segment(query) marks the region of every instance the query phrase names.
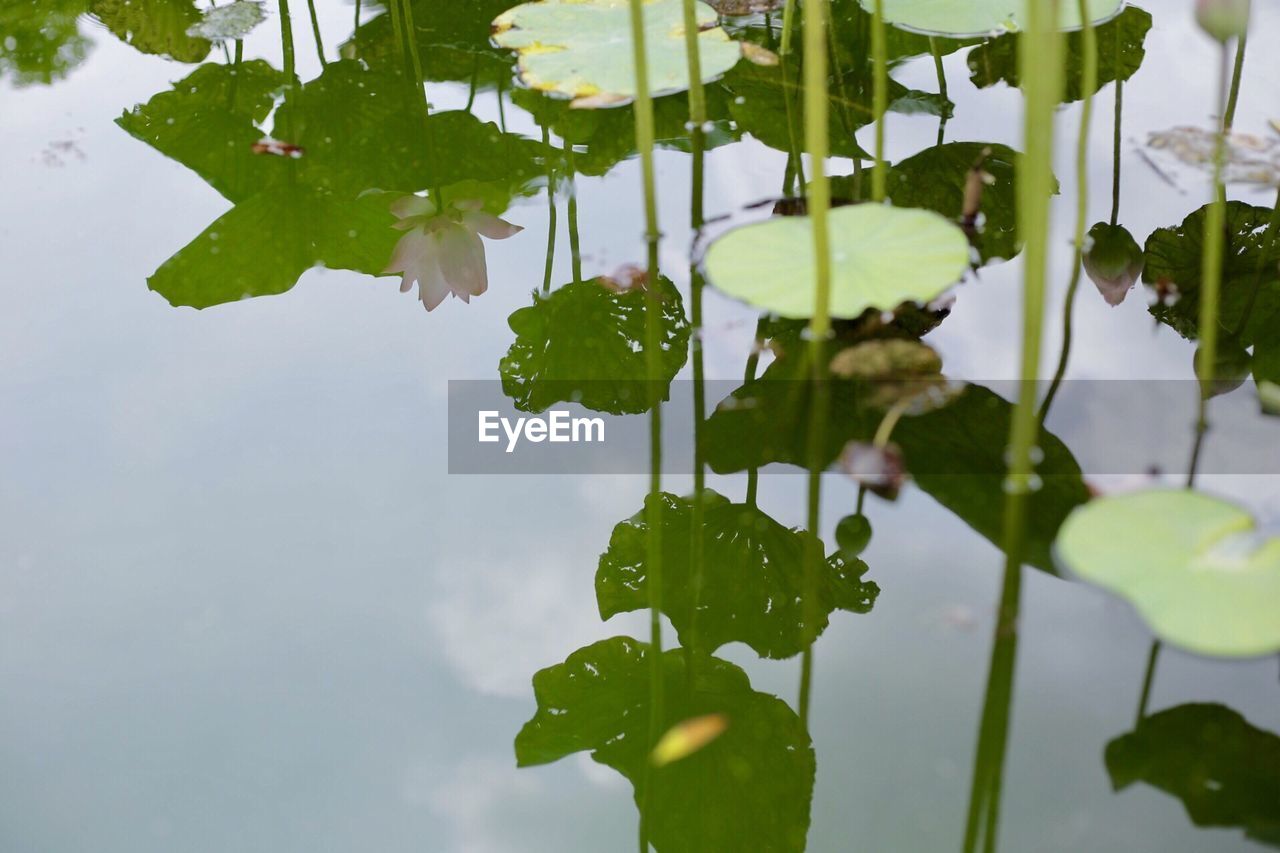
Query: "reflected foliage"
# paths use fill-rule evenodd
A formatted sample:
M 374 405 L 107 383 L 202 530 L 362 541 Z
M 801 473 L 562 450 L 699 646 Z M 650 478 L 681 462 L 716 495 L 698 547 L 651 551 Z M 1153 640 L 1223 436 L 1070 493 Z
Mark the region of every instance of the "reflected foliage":
M 1116 18 L 1096 28 L 1098 56 L 1097 77 L 1098 89 L 1117 80 L 1128 80 L 1140 67 L 1145 57 L 1145 38 L 1152 25 L 1152 15 L 1137 6 L 1129 6 Z M 973 83 L 981 89 L 1002 82 L 1017 88 L 1020 84 L 1017 56 L 1019 35 L 1007 34 L 981 45 L 970 52 L 967 59 Z M 1072 31 L 1065 36 L 1065 70 L 1063 102 L 1081 101 L 1086 94 L 1083 90 L 1084 52 L 1082 34 Z
M 799 851 L 804 849 L 815 773 L 814 751 L 803 724 L 787 704 L 773 696 L 753 691 L 743 670 L 721 659 L 677 649 L 662 654 L 665 697 L 663 731 L 686 719 L 720 713 L 729 723 L 724 733 L 701 750 L 662 768 L 649 769 L 648 747 L 650 651 L 647 645 L 626 637 L 614 637 L 575 651 L 565 662 L 537 672 L 532 682 L 538 710 L 516 737 L 515 750 L 519 766 L 550 763 L 576 752 L 589 751 L 594 760 L 621 773 L 633 784 L 637 806 L 647 810 L 651 844 L 661 853 L 745 850 L 764 851 Z
M 187 29 L 202 21 L 202 14 L 192 0 L 91 0 L 89 10 L 110 31 L 121 40 L 143 53 L 167 57 L 186 63 L 201 62 L 210 52 L 212 45 L 208 40 L 187 35 Z
M 765 658 L 788 658 L 802 651 L 806 634 L 801 599 L 806 553 L 821 553 L 822 543 L 803 529 L 786 528 L 751 504 L 734 503 L 712 490 L 705 490 L 701 530 L 694 528 L 694 496 L 682 498 L 664 492 L 646 499 L 646 509 L 615 527 L 608 550 L 602 555 L 596 577 L 597 600 L 602 618 L 649 607 L 648 510 L 655 503 L 661 518 L 663 610 L 676 629 L 682 645 L 711 653 L 728 642 L 741 641 Z M 875 583 L 861 580 L 868 567 L 859 559 L 834 557 L 825 565 L 818 582 L 816 614 L 821 621 L 813 627 L 813 636 L 821 633 L 835 608 L 863 614 L 870 611 L 880 590 Z M 698 577 L 691 557 L 695 546 L 702 552 L 702 577 Z
M 657 382 L 647 381 L 646 314 L 649 298 L 644 285 L 621 290 L 608 279 L 599 278 L 565 285 L 547 295 L 535 294 L 533 305 L 515 311 L 507 322 L 517 337 L 499 365 L 504 392 L 521 411 L 540 412 L 558 402 L 575 402 L 595 411 L 619 414 L 644 412 L 667 395 L 668 385 L 685 362 L 690 332 L 680 294 L 669 280 L 661 277 L 657 285 L 661 308 L 661 355 L 662 373 Z
M 86 58 L 93 43 L 79 31 L 78 18 L 86 9 L 88 0 L 19 0 L 0 4 L 0 78 L 7 77 L 17 86 L 52 83 L 65 77 Z
M 1112 740 L 1105 749 L 1105 763 L 1114 788 L 1120 791 L 1138 782 L 1144 782 L 1181 800 L 1193 824 L 1203 827 L 1237 827 L 1255 841 L 1280 848 L 1280 736 L 1251 725 L 1241 714 L 1223 705 L 1207 704 L 1184 704 L 1143 718 L 1134 731 Z

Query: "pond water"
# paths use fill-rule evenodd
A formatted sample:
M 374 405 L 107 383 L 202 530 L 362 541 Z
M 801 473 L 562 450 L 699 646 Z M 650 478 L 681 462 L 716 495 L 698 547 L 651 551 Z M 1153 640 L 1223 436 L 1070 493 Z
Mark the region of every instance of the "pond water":
M 536 410 L 569 398 L 555 380 L 592 379 L 573 391 L 625 409 L 610 382 L 642 379 L 645 288 L 592 280 L 645 260 L 645 215 L 632 107 L 583 111 L 518 85 L 514 54 L 491 44 L 489 26 L 507 0 L 266 3 L 264 21 L 226 46 L 185 34 L 207 7 L 180 0 L 6 0 L 0 11 L 0 252 L 5 310 L 0 313 L 0 846 L 11 851 L 606 851 L 635 849 L 639 819 L 630 781 L 653 777 L 647 830 L 657 850 L 1241 851 L 1280 846 L 1280 686 L 1275 655 L 1226 662 L 1159 645 L 1131 604 L 1079 579 L 1057 577 L 1048 546 L 1064 513 L 1087 496 L 1079 476 L 1046 477 L 1045 493 L 1068 506 L 1033 502 L 1026 566 L 1007 575 L 999 542 L 1000 472 L 913 470 L 913 460 L 1003 459 L 1011 407 L 1021 352 L 1022 259 L 1012 239 L 1012 175 L 993 148 L 978 244 L 986 264 L 954 289 L 949 315 L 925 336 L 950 379 L 974 382 L 959 403 L 898 427 L 912 475 L 894 501 L 866 495 L 871 544 L 829 583 L 830 622 L 815 645 L 808 731 L 799 719 L 796 600 L 751 594 L 757 576 L 792 585 L 807 516 L 803 467 L 750 465 L 788 458 L 786 397 L 754 421 L 723 401 L 741 384 L 760 314 L 690 275 L 693 169 L 684 93 L 658 99 L 657 199 L 668 321 L 665 492 L 691 494 L 694 385 L 705 381 L 707 486 L 739 505 L 707 544 L 704 631 L 724 644 L 666 660 L 669 722 L 715 709 L 730 726 L 719 740 L 666 769 L 643 772 L 649 681 L 641 525 L 614 530 L 645 507 L 651 449 L 643 439 L 585 462 L 522 470 L 469 466 L 450 418 L 467 417 L 457 380 Z M 1098 487 L 1127 489 L 1157 462 L 1169 484 L 1185 479 L 1195 418 L 1193 351 L 1150 277 L 1114 308 L 1087 277 L 1076 293 L 1067 381 L 1047 420 L 1046 454 Z M 1219 48 L 1195 27 L 1190 0 L 1147 0 L 1097 31 L 1104 60 L 1087 149 L 1088 224 L 1111 217 L 1114 157 L 1119 157 L 1118 220 L 1141 245 L 1211 200 L 1209 177 L 1146 145 L 1150 132 L 1214 125 Z M 966 176 L 984 145 L 1023 148 L 1022 93 L 1009 83 L 1016 35 L 945 45 L 946 105 L 927 39 L 894 35 L 886 138 L 891 200 L 959 216 Z M 702 179 L 707 223 L 694 255 L 736 225 L 763 220 L 795 183 L 787 114 L 800 96 L 782 67 L 743 62 L 707 88 L 711 121 Z M 416 191 L 523 228 L 484 242 L 488 291 L 427 310 L 385 269 L 398 239 L 391 202 Z M 1253 379 L 1215 401 L 1197 488 L 1236 501 L 1264 522 L 1280 517 L 1280 422 L 1259 415 Z M 835 4 L 831 175 L 852 175 L 852 156 L 874 150 L 867 16 L 844 0 Z M 1072 269 L 1079 97 L 1059 107 L 1042 380 L 1054 375 Z M 1234 127 L 1267 143 L 1280 94 L 1280 7 L 1256 2 Z M 835 552 L 835 525 L 859 503 L 859 486 L 833 466 L 822 485 L 820 534 Z M 1232 183 L 1233 211 L 1264 236 L 1275 190 Z M 781 13 L 727 19 L 729 35 L 776 50 Z M 777 328 L 758 369 L 783 369 L 795 327 Z M 548 673 L 540 711 L 530 679 L 582 649 L 573 678 Z M 1280 313 L 1250 329 L 1256 359 L 1280 334 Z M 601 558 L 619 610 L 602 622 L 596 575 Z M 681 549 L 669 547 L 667 590 L 681 596 Z M 1120 129 L 1115 128 L 1117 34 L 1125 80 Z M 686 663 L 707 679 L 702 696 L 684 696 Z M 1280 293 L 1270 262 L 1259 305 Z M 702 342 L 698 376 L 684 347 Z M 1233 243 L 1230 265 L 1257 258 Z M 866 194 L 846 177 L 836 197 Z M 1228 287 L 1223 316 L 1241 316 Z

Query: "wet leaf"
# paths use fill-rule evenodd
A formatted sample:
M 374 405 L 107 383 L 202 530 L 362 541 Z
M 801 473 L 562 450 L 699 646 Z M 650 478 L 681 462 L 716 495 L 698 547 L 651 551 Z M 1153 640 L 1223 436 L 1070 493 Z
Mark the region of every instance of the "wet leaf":
M 803 530 L 786 528 L 752 505 L 734 503 L 713 491 L 705 491 L 701 534 L 693 528 L 695 497 L 683 498 L 664 493 L 645 502 L 657 501 L 662 527 L 663 608 L 683 644 L 711 653 L 728 642 L 741 641 L 766 658 L 788 658 L 802 651 L 805 634 L 801 594 L 807 548 L 822 561 L 822 543 Z M 648 608 L 648 519 L 645 509 L 615 527 L 607 550 L 601 557 L 596 576 L 597 599 L 602 618 Z M 818 587 L 816 635 L 826 628 L 830 613 L 838 608 L 864 614 L 870 610 L 879 591 L 876 584 L 861 580 L 868 567 L 856 558 L 824 561 Z M 695 574 L 692 559 L 695 535 L 704 558 L 701 581 Z
M 637 806 L 648 802 L 651 843 L 660 853 L 702 853 L 733 850 L 802 851 L 805 846 L 815 771 L 814 749 L 801 721 L 783 700 L 752 690 L 745 673 L 729 662 L 676 648 L 663 654 L 664 692 L 664 730 L 691 718 L 717 713 L 729 722 L 723 734 L 694 754 L 660 769 L 651 770 L 648 744 L 650 653 L 647 645 L 626 637 L 614 637 L 577 650 L 566 661 L 538 672 L 532 681 L 538 710 L 515 738 L 516 759 L 521 767 L 552 762 L 576 752 L 591 751 L 594 761 L 617 770 L 633 784 Z M 646 779 L 653 783 L 646 798 Z M 684 668 L 692 664 L 692 678 Z
M 493 41 L 500 46 L 518 51 L 519 77 L 531 88 L 575 98 L 604 94 L 633 97 L 636 93 L 632 56 L 629 0 L 544 0 L 517 6 L 499 15 L 493 22 Z M 655 96 L 681 91 L 689 87 L 681 0 L 650 0 L 643 5 L 650 91 Z M 716 12 L 704 3 L 697 3 L 695 13 L 700 29 L 698 37 L 703 81 L 714 79 L 736 65 L 741 56 L 740 46 L 719 27 Z
M 1076 510 L 1064 523 L 1056 545 L 1056 555 L 1067 570 L 1130 601 L 1160 639 L 1198 654 L 1226 657 L 1251 657 L 1280 651 L 1280 612 L 1274 604 L 1280 600 L 1280 539 L 1259 533 L 1249 513 L 1231 503 L 1195 492 L 1178 490 L 1148 490 L 1097 499 Z
M 1098 48 L 1097 85 L 1092 95 L 1114 80 L 1129 80 L 1145 60 L 1145 38 L 1152 25 L 1152 15 L 1131 4 L 1118 16 L 1098 26 L 1095 34 Z M 973 84 L 983 89 L 1001 81 L 1016 88 L 1020 85 L 1017 50 L 1020 37 L 1014 33 L 983 43 L 968 54 L 967 60 Z M 1084 99 L 1083 82 L 1084 59 L 1083 36 L 1075 32 L 1067 34 L 1065 41 L 1065 75 L 1062 102 L 1068 103 Z M 1073 0 L 1061 4 L 1064 10 L 1078 8 Z
M 191 0 L 92 0 L 88 10 L 104 24 L 116 37 L 143 53 L 170 57 L 180 62 L 195 63 L 205 59 L 212 47 L 209 40 L 188 35 L 188 28 L 200 22 L 202 15 Z
M 187 29 L 187 35 L 219 42 L 243 38 L 266 18 L 262 3 L 257 0 L 236 0 L 228 5 L 212 8 L 204 12 L 202 20 Z
M 649 298 L 644 286 L 623 291 L 595 279 L 565 285 L 547 295 L 535 295 L 533 305 L 514 311 L 507 322 L 517 336 L 499 366 L 504 392 L 521 411 L 541 412 L 558 402 L 577 402 L 591 410 L 617 414 L 642 412 L 667 395 L 669 383 L 686 361 L 689 329 L 679 293 L 670 281 L 661 277 L 657 285 L 661 308 L 661 359 L 663 374 L 653 382 L 648 381 L 646 342 L 646 314 Z
M 1033 0 L 928 0 L 883 0 L 884 17 L 887 23 L 923 34 L 953 37 L 983 37 L 1023 29 L 1026 21 L 1026 5 Z M 1095 22 L 1102 22 L 1119 13 L 1124 4 L 1122 0 L 1088 0 L 1089 9 Z M 1082 24 L 1078 4 L 1066 2 L 1057 4 L 1062 28 L 1076 28 Z M 874 0 L 860 0 L 864 9 L 872 11 Z
M 968 266 L 969 245 L 961 229 L 933 212 L 866 204 L 832 210 L 829 219 L 832 246 L 830 312 L 833 317 L 856 318 L 868 309 L 891 310 L 905 302 L 928 303 L 960 280 Z M 709 282 L 724 292 L 755 307 L 793 318 L 808 318 L 814 311 L 814 259 L 811 220 L 807 217 L 781 217 L 741 227 L 718 238 L 706 252 L 705 267 Z
M 1225 334 L 1233 333 L 1241 324 L 1257 289 L 1256 301 L 1239 336 L 1240 343 L 1247 347 L 1275 333 L 1275 320 L 1280 317 L 1280 239 L 1268 248 L 1268 227 L 1273 211 L 1230 200 L 1226 206 L 1226 236 L 1220 300 L 1220 323 Z M 1160 292 L 1172 292 L 1170 298 L 1157 301 L 1150 309 L 1153 316 L 1190 340 L 1198 337 L 1201 260 L 1207 205 L 1192 213 L 1178 226 L 1156 230 L 1146 241 L 1143 281 Z
M 1217 704 L 1197 703 L 1177 706 L 1140 719 L 1134 731 L 1108 742 L 1104 761 L 1114 789 L 1122 791 L 1140 780 L 1181 800 L 1191 821 L 1199 827 L 1237 827 L 1249 838 L 1272 846 L 1280 846 L 1280 764 L 1280 736 L 1252 725 L 1235 710 Z
M 662 735 L 651 754 L 651 761 L 658 768 L 685 758 L 702 749 L 721 735 L 727 729 L 729 721 L 723 714 L 713 713 L 685 720 L 677 724 Z

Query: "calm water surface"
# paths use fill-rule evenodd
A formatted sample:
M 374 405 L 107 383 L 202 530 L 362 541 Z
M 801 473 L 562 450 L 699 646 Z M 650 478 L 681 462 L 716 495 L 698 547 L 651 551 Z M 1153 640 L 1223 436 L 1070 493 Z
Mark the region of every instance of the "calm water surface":
M 615 111 L 566 158 L 564 107 L 514 85 L 511 56 L 487 45 L 487 23 L 506 3 L 414 1 L 411 9 L 430 103 L 430 156 L 422 149 L 423 104 L 409 96 L 387 9 L 336 2 L 316 0 L 319 51 L 306 5 L 294 0 L 290 61 L 276 4 L 246 39 L 234 84 L 235 52 L 182 34 L 200 13 L 179 0 L 6 0 L 0 11 L 0 264 L 4 303 L 0 325 L 0 847 L 7 851 L 606 851 L 635 849 L 637 811 L 627 779 L 581 752 L 546 766 L 517 769 L 512 740 L 536 711 L 532 674 L 605 637 L 648 637 L 643 612 L 599 619 L 593 578 L 614 527 L 644 506 L 646 461 L 637 456 L 634 476 L 449 476 L 447 380 L 496 380 L 515 335 L 507 321 L 543 284 L 549 229 L 547 165 L 556 171 L 553 288 L 575 279 L 569 201 L 585 279 L 643 260 L 641 185 L 629 110 Z M 976 747 L 982 714 L 1008 711 L 995 837 L 1003 851 L 1237 851 L 1280 845 L 1280 689 L 1275 658 L 1228 664 L 1162 650 L 1145 715 L 1211 702 L 1210 741 L 1234 711 L 1258 731 L 1221 777 L 1193 768 L 1183 791 L 1163 791 L 1142 774 L 1192 742 L 1176 725 L 1145 734 L 1146 767 L 1108 767 L 1107 744 L 1134 730 L 1152 636 L 1131 607 L 1095 588 L 1025 569 L 1013 685 L 987 684 L 1003 558 L 999 549 L 922 489 L 907 485 L 896 502 L 867 498 L 875 535 L 863 557 L 880 592 L 870 613 L 835 612 L 817 647 L 811 730 L 817 780 L 746 762 L 743 781 L 712 772 L 690 791 L 675 829 L 694 839 L 709 826 L 798 813 L 811 851 L 963 850 L 974 781 L 994 766 Z M 1213 121 L 1217 51 L 1192 25 L 1188 0 L 1146 0 L 1145 57 L 1124 87 L 1120 222 L 1141 242 L 1209 200 L 1202 175 L 1147 163 L 1148 132 Z M 524 231 L 486 244 L 489 291 L 467 304 L 451 298 L 431 313 L 380 271 L 397 239 L 384 197 L 358 193 L 436 189 L 479 200 Z M 720 144 L 706 155 L 706 208 L 712 233 L 768 214 L 750 203 L 779 196 L 788 162 L 779 117 L 743 117 L 744 65 L 711 89 Z M 1085 279 L 1076 304 L 1070 379 L 1190 379 L 1193 345 L 1152 320 L 1141 284 L 1113 309 Z M 953 379 L 1014 379 L 1019 351 L 1019 261 L 988 265 L 957 289 L 950 316 L 927 337 Z M 689 299 L 690 156 L 678 147 L 684 96 L 660 103 L 659 197 L 663 271 Z M 1003 82 L 978 89 L 965 59 L 979 45 L 944 57 L 953 112 L 944 139 L 1021 146 L 1021 92 Z M 1070 258 L 1078 100 L 1061 107 L 1045 377 L 1056 363 Z M 1265 137 L 1280 99 L 1280 9 L 1258 2 L 1236 128 Z M 752 347 L 755 313 L 707 288 L 702 333 L 707 378 L 736 384 Z M 1114 83 L 1098 92 L 1090 153 L 1091 223 L 1110 213 Z M 769 660 L 737 641 L 716 653 L 746 671 L 754 689 L 794 704 L 799 659 Z M 887 116 L 888 158 L 895 163 L 938 144 L 938 116 L 905 106 Z M 1205 472 L 1202 488 L 1238 498 L 1265 518 L 1280 515 L 1280 478 Z M 763 474 L 757 506 L 787 528 L 805 524 L 804 477 Z M 833 472 L 823 494 L 827 533 L 854 508 L 857 486 Z M 899 59 L 892 77 L 905 90 L 938 91 L 928 53 Z M 1189 420 L 1115 426 L 1190 450 Z M 274 126 L 273 136 L 306 149 L 298 160 L 250 150 Z M 741 502 L 746 477 L 709 475 L 708 487 Z M 765 833 L 721 849 L 795 849 Z M 668 435 L 692 430 L 688 407 L 667 408 Z M 1233 186 L 1230 197 L 1269 209 L 1273 195 Z M 689 474 L 667 475 L 664 489 L 688 494 Z M 294 61 L 302 95 L 288 94 L 285 62 Z M 1050 430 L 1081 416 L 1063 407 L 1049 417 Z M 739 20 L 763 43 L 765 20 Z M 1275 426 L 1260 420 L 1260 442 L 1280 438 Z M 939 186 L 956 175 L 927 173 L 917 180 Z M 870 124 L 855 137 L 869 151 Z

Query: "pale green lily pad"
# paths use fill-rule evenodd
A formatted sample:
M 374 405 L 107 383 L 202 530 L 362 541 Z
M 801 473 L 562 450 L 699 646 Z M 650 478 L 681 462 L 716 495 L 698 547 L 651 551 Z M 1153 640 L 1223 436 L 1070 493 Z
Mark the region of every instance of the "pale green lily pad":
M 959 281 L 970 262 L 970 246 L 962 229 L 932 211 L 865 204 L 838 208 L 830 213 L 831 276 L 830 315 L 837 318 L 857 318 L 869 309 L 891 310 L 906 302 L 928 303 Z M 815 305 L 815 273 L 812 223 L 810 217 L 780 217 L 738 228 L 718 238 L 707 251 L 704 264 L 708 280 L 719 289 L 758 308 L 789 318 L 812 317 Z
M 509 8 L 493 22 L 495 44 L 517 51 L 519 74 L 523 82 L 534 89 L 572 97 L 626 100 L 636 95 L 632 54 L 629 0 L 545 0 Z M 682 0 L 645 0 L 644 12 L 650 92 L 655 96 L 685 90 L 689 85 L 683 23 Z M 714 79 L 734 66 L 742 56 L 741 47 L 717 25 L 718 16 L 712 8 L 700 2 L 695 4 L 703 81 Z
M 1234 504 L 1187 490 L 1149 490 L 1092 501 L 1074 511 L 1063 525 L 1056 543 L 1056 557 L 1072 572 L 1131 601 L 1159 638 L 1195 653 L 1225 657 L 1253 657 L 1280 651 L 1280 538 L 1259 533 L 1250 514 Z
M 1028 3 L 1033 0 L 883 0 L 884 21 L 898 28 L 922 34 L 955 38 L 974 38 L 999 35 L 1006 32 L 1017 32 L 1025 27 Z M 1088 6 L 1095 25 L 1105 22 L 1123 11 L 1124 0 L 1088 0 Z M 1075 29 L 1083 26 L 1077 2 L 1061 2 L 1059 6 L 1059 24 L 1062 29 Z M 860 0 L 862 7 L 870 12 L 874 8 L 875 0 Z
M 185 33 L 190 36 L 217 42 L 241 39 L 266 18 L 262 3 L 257 0 L 238 0 L 228 5 L 211 9 L 205 12 L 201 21 L 189 27 Z

